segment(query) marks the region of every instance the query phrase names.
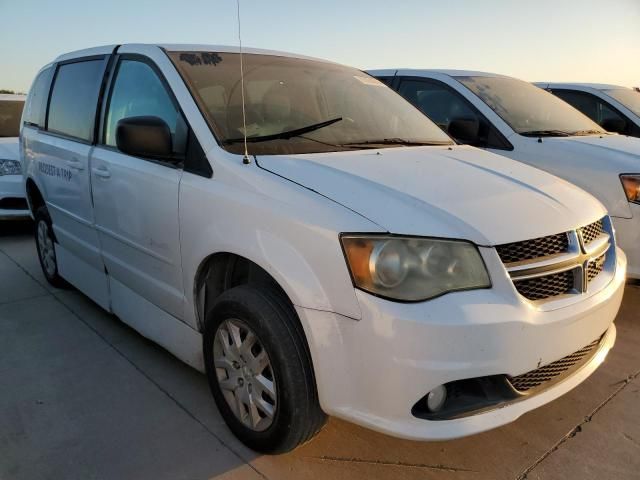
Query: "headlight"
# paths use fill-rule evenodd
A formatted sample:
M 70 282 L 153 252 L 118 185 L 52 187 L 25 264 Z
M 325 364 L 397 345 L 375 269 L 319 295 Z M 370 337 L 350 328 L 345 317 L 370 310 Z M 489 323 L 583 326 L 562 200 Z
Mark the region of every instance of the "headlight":
M 0 176 L 9 175 L 18 175 L 22 174 L 21 166 L 20 162 L 14 160 L 4 159 L 0 159 Z
M 471 243 L 464 241 L 388 236 L 375 236 L 343 235 L 341 240 L 354 285 L 361 289 L 386 298 L 403 301 L 420 301 L 429 299 L 451 291 L 484 288 L 489 288 L 491 284 L 486 268 L 477 248 Z
M 640 203 L 640 174 L 634 174 L 632 175 L 622 175 L 620 176 L 625 193 L 627 197 L 628 201 L 633 202 Z

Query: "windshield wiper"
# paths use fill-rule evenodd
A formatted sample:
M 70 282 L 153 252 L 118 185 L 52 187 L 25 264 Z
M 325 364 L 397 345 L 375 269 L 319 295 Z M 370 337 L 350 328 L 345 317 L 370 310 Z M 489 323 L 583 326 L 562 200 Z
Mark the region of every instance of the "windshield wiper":
M 247 143 L 257 143 L 280 139 L 289 139 L 329 126 L 342 120 L 342 116 L 336 118 L 314 124 L 292 130 L 269 135 L 247 137 L 246 139 Z M 238 138 L 228 139 L 223 141 L 224 144 L 244 143 L 244 137 L 240 137 Z
M 341 144 L 341 146 L 370 145 L 384 145 L 417 146 L 430 146 L 453 145 L 453 142 L 449 141 L 414 141 L 406 139 L 398 138 L 384 138 L 386 139 L 372 140 L 366 140 L 357 142 L 353 142 Z
M 571 133 L 560 130 L 533 130 L 531 131 L 519 132 L 521 135 L 531 137 L 553 137 L 551 136 L 564 137 L 571 136 Z

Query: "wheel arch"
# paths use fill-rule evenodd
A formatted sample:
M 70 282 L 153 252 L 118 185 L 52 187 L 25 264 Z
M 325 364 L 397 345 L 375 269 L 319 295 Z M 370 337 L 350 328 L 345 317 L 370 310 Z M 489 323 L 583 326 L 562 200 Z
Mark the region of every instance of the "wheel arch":
M 32 216 L 34 215 L 36 210 L 41 206 L 45 206 L 46 204 L 44 197 L 40 189 L 35 181 L 32 177 L 26 179 L 25 185 L 25 189 L 27 200 Z

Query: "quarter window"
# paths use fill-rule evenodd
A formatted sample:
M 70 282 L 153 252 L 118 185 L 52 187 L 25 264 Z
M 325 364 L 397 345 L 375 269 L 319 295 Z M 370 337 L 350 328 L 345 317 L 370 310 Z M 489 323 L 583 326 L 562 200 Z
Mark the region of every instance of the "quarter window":
M 49 67 L 38 74 L 30 90 L 24 109 L 24 122 L 30 125 L 40 127 L 44 127 L 45 121 L 46 104 L 48 99 L 49 90 L 53 68 Z
M 172 135 L 174 154 L 183 155 L 185 151 L 187 132 L 187 125 L 161 80 L 150 65 L 141 61 L 124 59 L 120 61 L 113 85 L 106 117 L 104 143 L 109 146 L 116 147 L 116 132 L 118 122 L 124 118 L 142 116 L 152 116 L 159 117 L 167 123 Z
M 104 59 L 83 61 L 60 65 L 56 74 L 52 91 L 47 123 L 47 130 L 87 141 L 92 141 L 99 91 L 104 69 Z

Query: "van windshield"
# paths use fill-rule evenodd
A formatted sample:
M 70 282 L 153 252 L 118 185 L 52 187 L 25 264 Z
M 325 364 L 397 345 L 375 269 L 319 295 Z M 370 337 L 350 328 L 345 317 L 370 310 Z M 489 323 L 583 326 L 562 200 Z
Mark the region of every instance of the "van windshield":
M 619 102 L 630 110 L 636 115 L 640 116 L 640 92 L 625 88 L 619 88 L 615 89 L 606 89 L 602 91 Z
M 208 52 L 169 52 L 169 56 L 182 76 L 222 147 L 233 153 L 242 154 L 244 150 L 243 137 L 245 123 L 249 154 L 264 155 L 311 153 L 409 145 L 451 145 L 453 141 L 415 108 L 382 83 L 356 69 L 327 62 L 273 55 L 243 54 L 245 107 L 246 123 L 243 120 L 239 54 Z
M 0 100 L 0 137 L 18 137 L 19 133 L 21 117 L 24 105 L 24 101 L 12 100 Z
M 562 136 L 595 134 L 606 133 L 601 127 L 586 116 L 554 95 L 528 82 L 507 77 L 465 76 L 455 77 L 483 101 L 514 130 L 521 135 L 540 136 Z

